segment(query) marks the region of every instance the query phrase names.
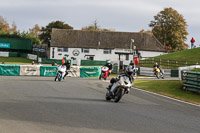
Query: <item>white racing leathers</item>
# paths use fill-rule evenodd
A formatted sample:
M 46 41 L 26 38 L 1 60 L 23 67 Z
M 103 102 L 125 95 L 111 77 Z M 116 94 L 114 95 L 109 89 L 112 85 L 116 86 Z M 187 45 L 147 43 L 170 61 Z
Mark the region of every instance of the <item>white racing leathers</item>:
M 64 65 L 60 65 L 58 68 L 58 72 L 62 73 L 62 78 L 63 78 L 66 72 L 66 66 Z

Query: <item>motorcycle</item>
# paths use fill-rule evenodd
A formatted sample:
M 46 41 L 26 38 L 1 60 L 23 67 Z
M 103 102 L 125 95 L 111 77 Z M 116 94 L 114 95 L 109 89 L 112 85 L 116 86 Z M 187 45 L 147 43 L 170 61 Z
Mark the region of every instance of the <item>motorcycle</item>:
M 118 82 L 113 83 L 112 88 L 111 86 L 111 90 L 107 90 L 105 98 L 107 99 L 105 100 L 109 100 L 108 101 L 112 99 L 115 101 L 113 102 L 119 102 L 122 97 L 124 94 L 128 94 L 130 90 L 130 89 L 132 86 L 132 82 L 130 82 L 129 77 L 125 76 L 121 76 L 117 81 Z
M 161 70 L 157 67 L 156 66 L 154 70 L 153 68 L 154 76 L 155 74 L 158 79 L 160 78 L 164 79 L 164 73 L 160 71 Z
M 109 68 L 107 66 L 103 66 L 102 68 L 101 66 L 101 73 L 99 77 L 99 81 L 100 80 L 103 78 L 105 81 L 107 79 L 109 71 Z
M 64 77 L 66 70 L 66 66 L 64 65 L 60 65 L 58 68 L 58 70 L 56 74 L 56 76 L 54 80 L 56 81 L 58 78 L 58 81 L 61 81 Z

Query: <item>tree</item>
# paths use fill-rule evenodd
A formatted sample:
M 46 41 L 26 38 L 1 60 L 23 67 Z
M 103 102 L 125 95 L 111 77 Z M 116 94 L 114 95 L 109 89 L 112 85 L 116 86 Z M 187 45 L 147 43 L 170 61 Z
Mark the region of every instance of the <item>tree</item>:
M 97 20 L 95 20 L 92 25 L 86 26 L 87 27 L 82 27 L 81 31 L 82 30 L 86 30 L 93 31 L 116 31 L 113 29 L 100 28 L 100 26 L 98 24 Z
M 12 33 L 17 32 L 17 26 L 15 22 L 13 20 L 11 31 Z
M 11 30 L 8 23 L 4 17 L 0 16 L 0 31 L 6 32 L 10 32 Z
M 183 19 L 183 15 L 180 14 L 175 10 L 171 8 L 164 8 L 164 10 L 159 12 L 155 17 L 154 15 L 154 20 L 150 22 L 149 26 L 152 28 L 152 31 L 154 35 L 164 46 L 168 46 L 172 47 L 173 50 L 178 50 L 185 49 L 186 47 L 185 40 L 186 42 L 188 33 L 186 30 L 187 28 L 187 24 L 184 18 Z
M 146 33 L 153 34 L 151 30 L 144 31 L 146 30 L 143 29 L 138 32 L 142 33 Z
M 65 29 L 72 29 L 74 28 L 68 25 L 69 24 L 64 24 L 64 22 L 60 21 L 55 21 L 54 23 L 54 21 L 50 23 L 46 26 L 41 28 L 41 35 L 40 33 L 39 37 L 42 42 L 43 43 L 48 44 L 48 47 L 50 47 L 50 42 L 51 38 L 52 28 Z
M 31 29 L 29 29 L 30 34 L 35 35 L 37 38 L 39 36 L 40 28 L 41 27 L 37 24 Z

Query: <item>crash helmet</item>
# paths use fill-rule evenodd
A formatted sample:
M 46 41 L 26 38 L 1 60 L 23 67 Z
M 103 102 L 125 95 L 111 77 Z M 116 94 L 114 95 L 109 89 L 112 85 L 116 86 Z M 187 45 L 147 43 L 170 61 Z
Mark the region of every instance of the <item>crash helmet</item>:
M 110 59 L 109 61 L 108 59 L 107 63 L 111 63 Z
M 134 72 L 133 66 L 129 65 L 125 68 L 124 74 L 125 73 L 127 76 L 131 76 Z
M 158 65 L 158 63 L 156 62 L 153 64 Z

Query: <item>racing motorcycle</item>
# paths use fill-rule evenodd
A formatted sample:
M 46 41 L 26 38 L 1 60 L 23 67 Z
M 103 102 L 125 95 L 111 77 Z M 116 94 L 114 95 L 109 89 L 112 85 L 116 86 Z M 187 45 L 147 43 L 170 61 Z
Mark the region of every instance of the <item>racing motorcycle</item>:
M 99 77 L 99 81 L 100 80 L 103 78 L 105 81 L 107 79 L 109 71 L 109 68 L 107 66 L 103 66 L 102 68 L 101 66 L 101 73 Z
M 154 76 L 155 74 L 158 79 L 160 78 L 164 79 L 164 73 L 160 71 L 161 70 L 157 67 L 156 66 L 154 70 L 153 68 Z
M 66 66 L 64 65 L 60 65 L 58 68 L 58 70 L 56 74 L 55 81 L 58 79 L 58 81 L 61 81 L 63 79 L 66 72 Z
M 107 99 L 105 100 L 109 100 L 108 101 L 112 99 L 115 101 L 113 102 L 119 102 L 122 97 L 124 94 L 128 94 L 130 90 L 131 86 L 132 88 L 132 82 L 128 79 L 130 78 L 126 76 L 122 76 L 117 79 L 116 77 L 117 82 L 116 80 L 115 84 L 114 82 L 110 90 L 107 90 L 105 98 Z

